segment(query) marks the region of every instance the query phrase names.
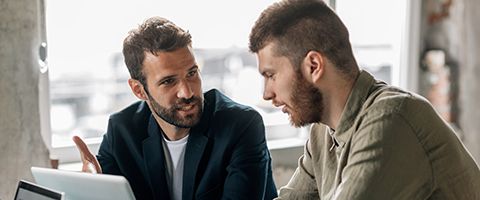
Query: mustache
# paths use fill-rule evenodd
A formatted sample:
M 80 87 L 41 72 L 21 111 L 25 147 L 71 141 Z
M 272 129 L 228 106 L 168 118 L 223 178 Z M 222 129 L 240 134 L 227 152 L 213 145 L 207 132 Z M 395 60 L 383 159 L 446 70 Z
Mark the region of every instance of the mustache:
M 192 97 L 188 99 L 184 98 L 178 99 L 174 106 L 175 109 L 181 109 L 183 106 L 191 104 L 198 104 L 202 101 L 201 100 L 199 97 L 193 96 Z

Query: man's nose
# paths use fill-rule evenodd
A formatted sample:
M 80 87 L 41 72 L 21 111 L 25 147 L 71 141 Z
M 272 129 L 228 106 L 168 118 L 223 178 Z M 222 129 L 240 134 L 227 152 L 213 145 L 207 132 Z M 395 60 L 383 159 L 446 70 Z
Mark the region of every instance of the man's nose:
M 177 97 L 181 99 L 181 98 L 185 99 L 189 99 L 194 95 L 190 85 L 187 81 L 182 81 L 180 84 L 179 89 L 177 93 Z
M 269 84 L 265 84 L 263 95 L 263 98 L 266 100 L 272 100 L 274 97 L 275 96 L 271 89 L 268 85 Z

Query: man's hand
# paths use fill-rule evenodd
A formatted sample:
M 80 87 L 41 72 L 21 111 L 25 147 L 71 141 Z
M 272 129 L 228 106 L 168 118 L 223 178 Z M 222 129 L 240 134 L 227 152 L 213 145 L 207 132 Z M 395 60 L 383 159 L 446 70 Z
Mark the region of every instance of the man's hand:
M 80 152 L 81 157 L 83 165 L 82 166 L 82 172 L 95 173 L 90 167 L 92 164 L 96 173 L 102 173 L 102 170 L 97 159 L 96 158 L 90 151 L 87 146 L 81 138 L 77 136 L 75 136 L 72 138 Z

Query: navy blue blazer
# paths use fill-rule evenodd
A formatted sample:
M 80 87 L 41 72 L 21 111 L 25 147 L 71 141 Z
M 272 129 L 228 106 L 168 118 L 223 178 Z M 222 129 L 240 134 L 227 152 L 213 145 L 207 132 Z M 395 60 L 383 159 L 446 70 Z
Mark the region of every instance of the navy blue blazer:
M 273 181 L 271 167 L 271 159 L 266 143 L 263 121 L 260 115 L 254 109 L 234 102 L 215 89 L 204 93 L 205 104 L 203 113 L 199 124 L 191 128 L 185 152 L 183 187 L 182 196 L 184 200 L 193 199 L 247 199 L 251 200 L 262 199 L 272 199 L 277 196 L 276 188 Z M 104 136 L 97 157 L 104 173 L 124 176 L 129 182 L 137 200 L 156 199 L 168 200 L 170 196 L 167 186 L 165 160 L 162 145 L 162 131 L 153 117 L 149 108 L 145 102 L 141 101 L 133 104 L 121 111 L 110 116 L 107 132 Z

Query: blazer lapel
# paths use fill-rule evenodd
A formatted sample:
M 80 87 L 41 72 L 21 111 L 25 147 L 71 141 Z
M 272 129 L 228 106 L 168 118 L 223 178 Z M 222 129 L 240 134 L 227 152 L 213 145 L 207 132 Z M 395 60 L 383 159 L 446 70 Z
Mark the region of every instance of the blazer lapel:
M 186 148 L 184 163 L 185 168 L 184 169 L 183 180 L 182 199 L 193 199 L 194 194 L 195 190 L 195 179 L 201 158 L 202 158 L 204 150 L 209 139 L 201 133 L 192 133 L 191 131 L 189 138 Z
M 200 162 L 204 154 L 205 149 L 209 140 L 207 135 L 209 128 L 209 122 L 213 111 L 213 105 L 208 100 L 210 99 L 205 96 L 204 109 L 201 119 L 198 125 L 191 128 L 185 152 L 184 165 L 185 166 L 183 176 L 182 199 L 194 199 L 194 194 L 196 191 L 196 178 L 198 170 L 201 169 Z
M 143 141 L 143 152 L 145 164 L 145 168 L 147 172 L 147 176 L 146 178 L 149 182 L 151 188 L 153 192 L 154 199 L 170 199 L 170 197 L 166 180 L 166 175 L 164 151 L 163 151 L 161 138 L 160 136 L 161 132 L 153 116 L 150 116 L 148 130 L 149 137 Z

